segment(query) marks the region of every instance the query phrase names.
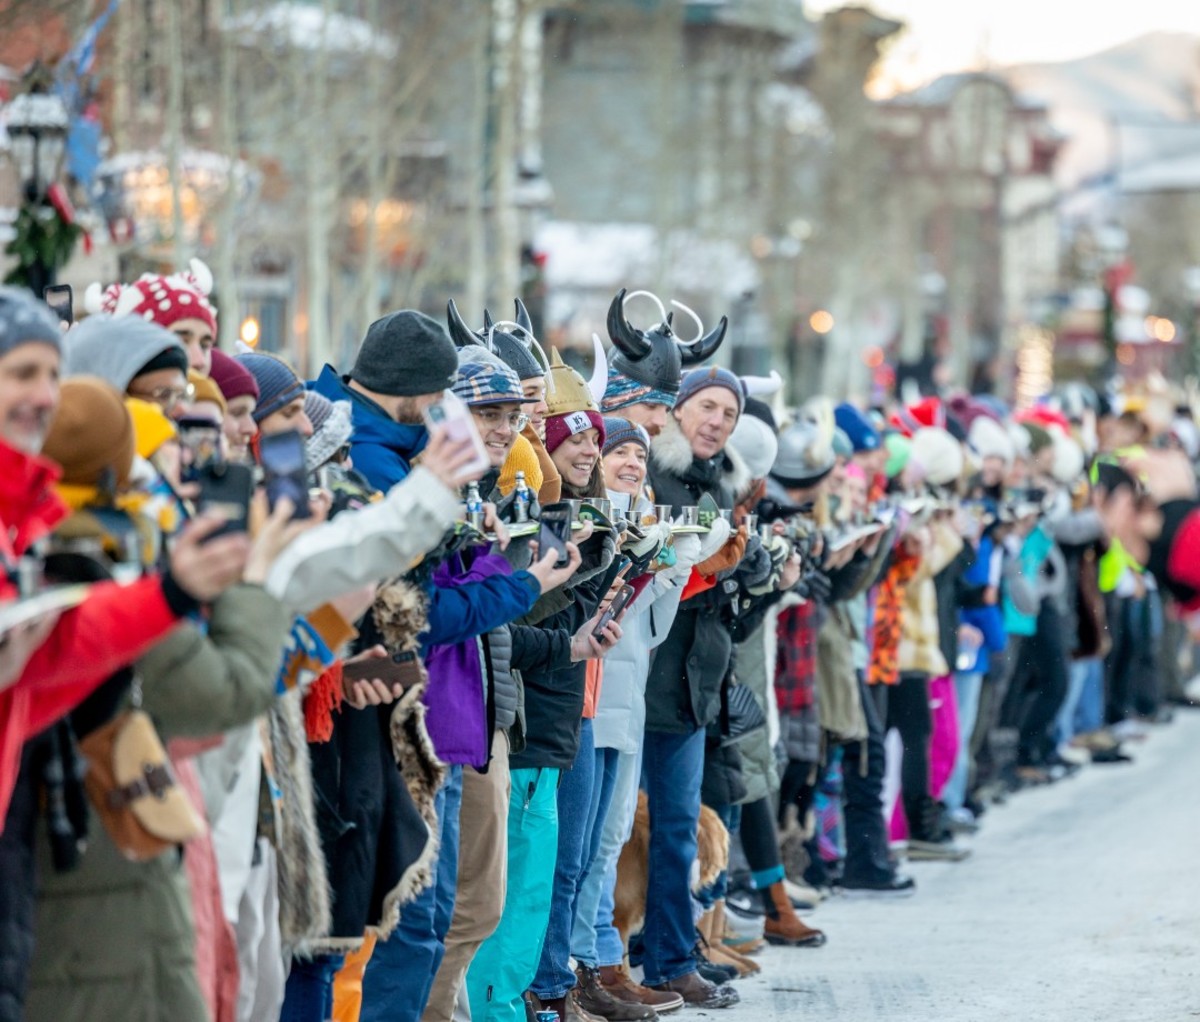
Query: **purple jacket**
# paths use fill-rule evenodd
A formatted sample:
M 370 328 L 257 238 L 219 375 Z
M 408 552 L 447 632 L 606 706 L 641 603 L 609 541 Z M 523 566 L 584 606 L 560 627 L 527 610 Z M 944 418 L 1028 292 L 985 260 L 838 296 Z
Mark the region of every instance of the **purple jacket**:
M 485 767 L 488 761 L 490 744 L 487 678 L 483 663 L 479 637 L 530 612 L 541 591 L 535 579 L 525 571 L 513 573 L 508 561 L 500 555 L 485 554 L 475 557 L 468 569 L 457 557 L 434 571 L 424 658 L 430 680 L 425 695 L 427 729 L 439 757 L 444 763 Z

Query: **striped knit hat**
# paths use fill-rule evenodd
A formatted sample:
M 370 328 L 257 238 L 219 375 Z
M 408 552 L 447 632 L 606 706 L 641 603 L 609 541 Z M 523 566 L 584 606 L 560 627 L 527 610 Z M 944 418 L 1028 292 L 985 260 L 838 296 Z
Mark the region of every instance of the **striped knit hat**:
M 632 442 L 640 444 L 648 454 L 650 445 L 649 436 L 643 427 L 625 418 L 613 416 L 605 416 L 603 421 L 605 438 L 603 446 L 603 454 L 607 455 L 621 445 Z
M 665 405 L 669 409 L 673 408 L 676 402 L 676 395 L 644 384 L 620 372 L 610 362 L 608 369 L 608 378 L 607 387 L 601 403 L 601 409 L 606 415 L 618 411 L 631 405 L 640 403 Z
M 253 375 L 259 389 L 259 401 L 253 413 L 254 420 L 257 424 L 305 394 L 304 384 L 286 362 L 271 355 L 256 352 L 237 355 L 236 361 Z

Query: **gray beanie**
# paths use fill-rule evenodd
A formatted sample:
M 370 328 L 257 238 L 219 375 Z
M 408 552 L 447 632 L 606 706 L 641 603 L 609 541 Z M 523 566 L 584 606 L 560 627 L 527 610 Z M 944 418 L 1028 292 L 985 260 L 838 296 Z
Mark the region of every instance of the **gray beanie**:
M 369 327 L 349 376 L 368 390 L 387 396 L 416 396 L 441 392 L 451 386 L 458 366 L 456 350 L 445 328 L 436 320 L 415 310 L 400 310 L 378 320 Z
M 186 368 L 186 352 L 178 338 L 172 332 L 139 316 L 130 315 L 115 317 L 104 314 L 92 314 L 66 335 L 64 377 L 90 375 L 102 378 L 122 394 L 126 392 L 130 383 L 151 362 L 176 348 L 183 355 Z
M 46 304 L 40 301 L 26 289 L 9 286 L 0 286 L 0 357 L 26 343 L 44 343 L 60 349 L 63 335 L 59 320 Z

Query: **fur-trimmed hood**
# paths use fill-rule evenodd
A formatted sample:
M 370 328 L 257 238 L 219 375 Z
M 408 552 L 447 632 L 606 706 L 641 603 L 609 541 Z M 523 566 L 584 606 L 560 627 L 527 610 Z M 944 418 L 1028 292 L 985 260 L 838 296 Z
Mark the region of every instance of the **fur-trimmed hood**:
M 718 488 L 725 493 L 725 502 L 718 501 L 722 507 L 731 507 L 738 496 L 746 491 L 752 480 L 748 466 L 729 443 L 722 452 L 713 459 L 699 460 L 693 454 L 691 445 L 682 432 L 674 416 L 669 416 L 660 434 L 652 440 L 650 453 L 651 473 L 659 502 L 674 498 L 666 491 L 670 490 L 669 478 L 685 486 L 713 492 L 714 499 Z

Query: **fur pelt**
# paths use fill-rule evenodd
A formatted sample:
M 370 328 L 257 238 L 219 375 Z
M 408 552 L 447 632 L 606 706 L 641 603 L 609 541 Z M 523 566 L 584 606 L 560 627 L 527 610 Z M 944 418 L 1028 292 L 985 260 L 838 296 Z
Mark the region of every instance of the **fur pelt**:
M 613 919 L 627 953 L 630 936 L 645 924 L 650 834 L 650 819 L 646 792 L 639 792 L 632 833 L 619 858 L 614 896 Z M 729 864 L 729 834 L 719 816 L 707 806 L 702 805 L 697 830 L 697 850 L 698 880 L 694 890 L 710 885 Z
M 678 421 L 673 416 L 668 416 L 667 421 L 659 435 L 654 438 L 651 445 L 651 461 L 674 476 L 681 476 L 692 466 L 694 458 L 690 443 L 681 431 Z M 722 451 L 726 460 L 721 482 L 735 495 L 744 493 L 752 481 L 749 469 L 743 459 L 730 444 Z
M 439 854 L 439 830 L 435 804 L 436 795 L 445 780 L 446 766 L 439 761 L 425 726 L 425 707 L 423 696 L 427 681 L 407 690 L 395 706 L 390 717 L 390 730 L 393 752 L 406 787 L 428 829 L 428 837 L 422 854 L 404 873 L 394 888 L 384 898 L 381 921 L 374 929 L 380 939 L 386 939 L 398 923 L 402 908 L 433 883 L 433 870 Z
M 316 817 L 309 753 L 299 688 L 276 700 L 267 718 L 273 776 L 280 793 L 276 817 L 276 843 L 281 937 L 286 945 L 302 946 L 327 934 L 331 927 L 331 893 Z
M 393 580 L 379 588 L 372 612 L 385 646 L 390 653 L 413 652 L 419 648 L 419 635 L 427 628 L 427 606 L 424 596 L 419 588 L 403 580 Z

